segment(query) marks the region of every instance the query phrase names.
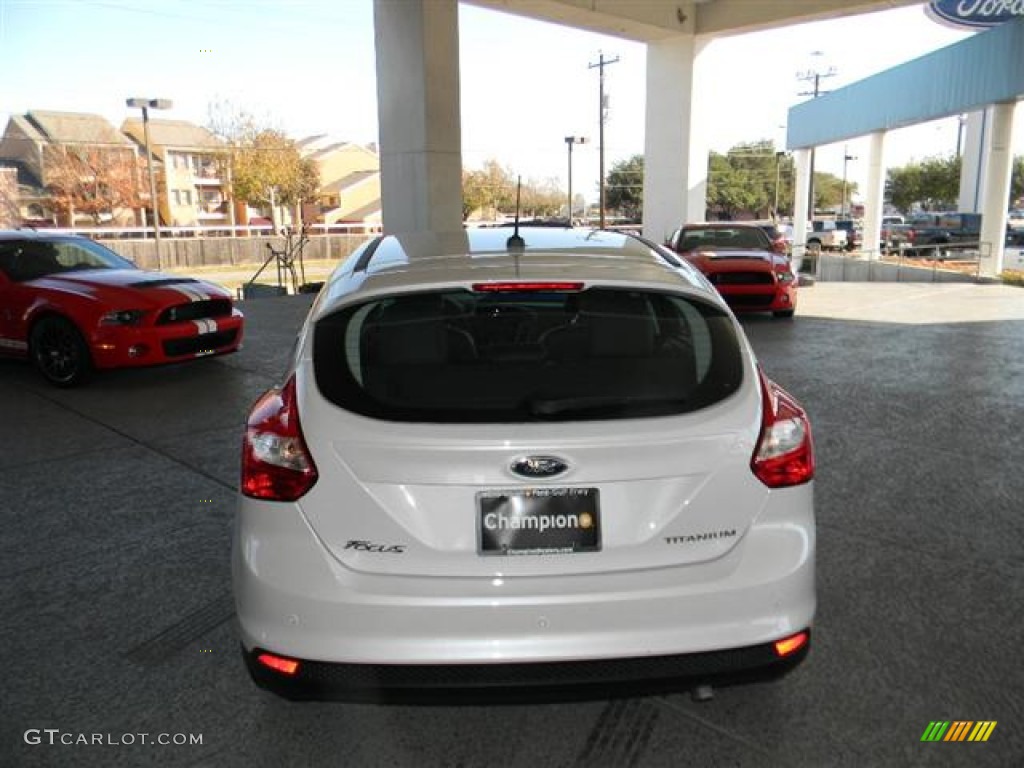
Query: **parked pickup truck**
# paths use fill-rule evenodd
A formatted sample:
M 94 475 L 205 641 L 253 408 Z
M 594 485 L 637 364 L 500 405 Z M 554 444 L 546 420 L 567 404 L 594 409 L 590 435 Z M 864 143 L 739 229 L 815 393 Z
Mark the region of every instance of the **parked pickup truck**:
M 939 258 L 947 258 L 957 246 L 964 247 L 977 244 L 980 239 L 982 214 L 970 213 L 945 212 L 937 213 L 917 214 L 911 217 L 901 234 L 906 252 L 911 255 Z
M 813 220 L 811 224 L 811 229 L 807 234 L 806 244 L 808 251 L 835 250 L 841 250 L 846 249 L 848 243 L 847 232 L 838 226 L 834 220 Z

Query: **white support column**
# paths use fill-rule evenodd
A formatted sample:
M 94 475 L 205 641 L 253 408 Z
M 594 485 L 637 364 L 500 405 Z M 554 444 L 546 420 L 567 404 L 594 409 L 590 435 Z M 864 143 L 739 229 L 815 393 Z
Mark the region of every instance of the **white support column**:
M 793 259 L 795 271 L 799 271 L 805 255 L 809 220 L 808 201 L 810 189 L 810 172 L 811 150 L 807 148 L 794 151 L 793 155 L 796 173 L 793 207 Z
M 457 0 L 374 0 L 374 12 L 383 225 L 384 233 L 419 231 L 453 231 L 462 229 L 462 213 L 458 17 Z
M 991 116 L 987 108 L 969 114 L 963 130 L 963 138 L 961 150 L 961 169 L 958 207 L 958 211 L 980 213 L 982 209 L 982 197 L 984 186 L 984 171 L 987 164 L 986 149 L 988 144 L 987 137 Z
M 981 273 L 985 276 L 996 276 L 1002 271 L 1005 245 L 1009 196 L 1013 157 L 1012 152 L 1013 125 L 1016 102 L 1003 102 L 989 107 L 990 124 L 986 144 L 987 162 L 984 175 L 985 180 L 982 207 L 981 243 L 991 245 L 988 257 L 981 260 Z
M 707 171 L 710 142 L 700 126 L 708 121 L 701 119 L 713 106 L 701 99 L 697 83 L 697 63 L 706 43 L 689 34 L 647 44 L 643 233 L 648 238 L 661 244 L 682 223 L 704 220 L 706 213 Z
M 870 142 L 868 162 L 868 179 L 865 194 L 865 212 L 863 224 L 863 238 L 862 249 L 870 260 L 878 259 L 880 252 L 880 234 L 884 203 L 884 187 L 886 167 L 884 158 L 886 131 L 880 131 L 870 134 Z

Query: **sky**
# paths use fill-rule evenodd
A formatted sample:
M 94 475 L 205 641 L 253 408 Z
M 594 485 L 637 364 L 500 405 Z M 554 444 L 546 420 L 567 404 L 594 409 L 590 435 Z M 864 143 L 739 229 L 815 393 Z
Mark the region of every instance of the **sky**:
M 116 126 L 135 111 L 124 106 L 127 96 L 170 98 L 174 109 L 154 114 L 206 124 L 211 104 L 228 102 L 297 137 L 321 134 L 365 144 L 377 140 L 373 12 L 371 0 L 0 0 L 0 120 L 32 109 L 91 112 L 105 116 Z M 642 44 L 464 5 L 459 11 L 463 162 L 472 169 L 491 157 L 526 179 L 566 181 L 566 135 L 587 136 L 591 142 L 574 149 L 574 190 L 594 200 L 597 181 L 598 80 L 591 65 L 601 51 L 620 60 L 605 69 L 610 108 L 606 131 L 606 166 L 644 150 L 645 49 Z M 716 101 L 711 105 L 712 149 L 723 153 L 735 144 L 768 139 L 783 147 L 788 108 L 807 98 L 797 72 L 833 67 L 836 75 L 822 81 L 822 89 L 834 89 L 965 38 L 969 33 L 937 24 L 918 5 L 861 16 L 808 24 L 716 40 L 704 51 L 702 63 L 715 79 Z M 886 156 L 891 166 L 956 151 L 957 119 L 952 118 L 890 133 Z M 863 187 L 867 176 L 867 140 L 820 148 L 816 168 L 841 176 L 844 153 L 858 158 L 848 162 L 847 178 Z M 1024 116 L 1016 119 L 1015 153 L 1024 153 Z

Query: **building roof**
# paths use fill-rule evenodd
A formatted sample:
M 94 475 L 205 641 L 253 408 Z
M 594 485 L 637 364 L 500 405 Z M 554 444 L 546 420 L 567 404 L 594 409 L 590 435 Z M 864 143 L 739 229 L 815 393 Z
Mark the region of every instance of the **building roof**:
M 151 119 L 149 120 L 150 138 L 154 147 L 178 149 L 218 149 L 223 146 L 212 133 L 205 128 L 183 120 Z M 145 144 L 145 133 L 142 119 L 134 117 L 125 119 L 120 129 L 141 145 Z
M 33 140 L 41 142 L 45 142 L 46 138 L 24 115 L 12 115 L 9 120 L 8 131 L 11 125 L 15 126 L 27 137 Z
M 338 221 L 362 222 L 369 220 L 379 220 L 381 217 L 381 200 L 376 200 L 352 211 L 347 212 L 344 216 L 339 218 Z
M 31 110 L 25 116 L 25 121 L 33 127 L 42 139 L 57 144 L 79 144 L 132 146 L 132 142 L 105 119 L 98 115 L 83 113 Z
M 320 194 L 339 193 L 368 179 L 375 176 L 379 176 L 379 171 L 373 170 L 366 170 L 364 171 L 358 171 L 348 174 L 340 179 L 335 180 L 321 186 Z
M 296 146 L 304 155 L 308 150 L 315 151 L 318 147 L 319 143 L 326 138 L 326 134 L 316 134 L 318 135 L 309 136 L 295 141 Z
M 307 149 L 306 154 L 314 159 L 318 159 L 330 154 L 335 151 L 347 147 L 352 147 L 357 146 L 346 142 L 336 142 L 314 150 Z
M 335 139 L 326 134 L 320 134 L 299 139 L 295 143 L 303 156 L 315 159 L 320 159 L 336 151 L 345 150 L 357 152 L 376 159 L 378 155 L 375 145 L 363 145 L 349 141 Z
M 319 157 L 340 148 L 348 146 L 358 146 L 347 141 L 335 139 L 327 134 L 318 134 L 297 140 L 295 144 L 303 156 Z

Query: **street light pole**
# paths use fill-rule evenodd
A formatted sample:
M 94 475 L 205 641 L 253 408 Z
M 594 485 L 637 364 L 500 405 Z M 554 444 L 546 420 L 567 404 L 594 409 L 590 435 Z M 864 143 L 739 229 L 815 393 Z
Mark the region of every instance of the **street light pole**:
M 856 160 L 857 156 L 852 156 L 848 154 L 848 145 L 844 145 L 843 171 L 842 190 L 841 217 L 845 219 L 847 216 L 846 212 L 847 208 L 847 202 L 848 198 L 847 191 L 847 163 L 852 160 Z
M 787 153 L 783 151 L 778 151 L 775 153 L 776 165 L 776 173 L 773 210 L 773 216 L 776 222 L 778 221 L 778 212 L 780 183 L 780 168 L 781 160 Z
M 572 161 L 573 147 L 576 144 L 583 144 L 587 141 L 585 137 L 569 136 L 565 137 L 568 152 L 568 223 L 569 227 L 573 227 L 573 202 L 572 181 L 573 165 Z
M 144 137 L 147 161 L 151 200 L 150 206 L 154 238 L 157 269 L 161 267 L 160 240 L 158 205 L 150 136 L 148 112 L 149 108 L 160 109 L 170 109 L 174 103 L 168 99 L 153 99 L 141 97 L 133 97 L 126 100 L 126 106 L 141 109 L 144 128 Z
M 968 118 L 968 114 L 961 114 L 957 116 L 958 125 L 956 151 L 956 157 L 960 158 L 962 154 L 962 147 L 964 128 Z

